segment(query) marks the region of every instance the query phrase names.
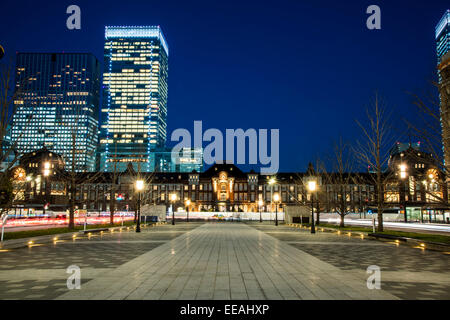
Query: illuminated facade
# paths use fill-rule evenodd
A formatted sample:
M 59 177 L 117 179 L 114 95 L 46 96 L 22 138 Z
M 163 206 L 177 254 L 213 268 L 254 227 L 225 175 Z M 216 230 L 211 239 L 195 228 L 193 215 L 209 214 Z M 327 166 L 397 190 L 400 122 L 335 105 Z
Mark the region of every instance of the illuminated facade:
M 450 51 L 450 9 L 445 12 L 443 16 L 437 25 L 435 31 L 436 44 L 437 48 L 437 52 L 438 64 L 440 64 L 442 58 L 446 53 Z
M 98 60 L 91 54 L 83 53 L 18 53 L 16 67 L 16 98 L 14 102 L 17 108 L 12 120 L 11 143 L 17 143 L 17 150 L 21 153 L 26 153 L 45 147 L 54 152 L 63 156 L 66 164 L 66 169 L 70 170 L 74 162 L 76 171 L 94 171 L 98 136 L 99 77 L 100 73 Z M 75 160 L 71 155 L 75 153 Z
M 445 170 L 448 172 L 450 164 L 450 50 L 447 54 L 442 57 L 442 61 L 438 68 L 440 76 L 439 89 L 440 99 L 441 113 L 442 133 L 444 153 L 445 166 L 446 166 Z
M 175 166 L 174 171 L 177 172 L 187 172 L 189 173 L 195 170 L 197 172 L 203 172 L 203 148 L 183 148 L 180 152 L 178 157 L 174 157 L 176 158 L 171 160 L 173 161 Z
M 435 34 L 436 38 L 436 46 L 438 62 L 438 71 L 440 102 L 442 137 L 444 156 L 445 166 L 448 172 L 450 161 L 450 115 L 449 92 L 449 77 L 450 45 L 450 10 L 447 10 L 437 25 Z
M 374 181 L 374 174 L 352 172 L 349 184 L 343 185 L 333 178 L 334 173 L 315 173 L 312 167 L 305 172 L 278 173 L 272 176 L 262 175 L 253 171 L 244 172 L 234 165 L 221 163 L 214 165 L 201 173 L 158 172 L 138 173 L 130 166 L 117 176 L 110 172 L 96 172 L 78 173 L 75 198 L 75 205 L 80 209 L 92 212 L 109 212 L 113 187 L 116 211 L 134 211 L 136 207 L 136 193 L 135 184 L 137 177 L 145 181 L 145 188 L 142 194 L 142 206 L 161 205 L 167 208 L 173 205 L 177 211 L 185 210 L 188 205 L 190 212 L 223 212 L 265 213 L 284 212 L 287 207 L 303 207 L 310 211 L 312 198 L 306 184 L 312 178 L 317 179 L 316 210 L 322 213 L 333 213 L 344 204 L 348 213 L 355 213 L 365 217 L 367 212 L 376 210 L 377 202 Z M 394 148 L 389 161 L 389 169 L 385 174 L 389 177 L 384 188 L 384 218 L 403 221 L 402 207 L 406 207 L 408 212 L 408 221 L 446 221 L 450 216 L 448 205 L 447 186 L 442 183 L 443 177 L 433 165 L 432 156 L 411 147 L 398 153 Z M 12 169 L 12 178 L 19 198 L 12 204 L 27 208 L 41 208 L 46 202 L 51 210 L 63 211 L 67 209 L 69 197 L 66 179 L 61 181 L 65 168 L 57 154 L 51 154 L 46 150 L 38 150 L 20 159 L 19 166 Z M 407 174 L 405 179 L 398 175 L 402 164 Z M 43 194 L 41 188 L 51 188 Z M 275 195 L 279 196 L 279 202 L 275 202 Z M 45 195 L 53 195 L 59 197 L 49 197 Z M 177 199 L 171 202 L 173 196 Z
M 197 172 L 203 172 L 203 148 L 182 148 L 178 154 L 172 154 L 172 150 L 169 148 L 157 148 L 151 155 L 151 162 L 149 171 L 154 172 L 172 172 L 189 173 L 195 170 Z M 153 167 L 153 163 L 155 164 Z
M 123 171 L 130 162 L 135 170 L 143 172 L 152 171 L 155 166 L 154 150 L 164 147 L 166 139 L 166 129 L 168 85 L 168 47 L 162 32 L 160 26 L 138 27 L 109 27 L 105 28 L 103 100 L 100 148 L 100 171 Z

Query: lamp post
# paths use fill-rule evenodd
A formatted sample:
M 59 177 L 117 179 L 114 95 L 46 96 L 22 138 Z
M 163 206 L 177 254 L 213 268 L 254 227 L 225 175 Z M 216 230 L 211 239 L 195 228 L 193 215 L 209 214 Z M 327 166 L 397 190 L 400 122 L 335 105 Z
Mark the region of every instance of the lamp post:
M 406 179 L 408 176 L 407 171 L 407 167 L 405 164 L 401 164 L 400 167 L 400 177 L 402 186 L 404 190 L 403 202 L 404 216 L 404 222 L 407 223 L 407 219 L 406 200 L 406 195 L 407 191 L 406 184 Z
M 144 181 L 142 180 L 137 180 L 135 186 L 136 191 L 138 192 L 137 213 L 137 220 L 136 231 L 137 233 L 141 232 L 140 224 L 141 216 L 141 193 L 144 188 Z
M 189 222 L 189 207 L 191 203 L 191 202 L 188 198 L 185 202 L 186 209 L 187 215 L 187 222 Z
M 280 200 L 280 197 L 278 193 L 275 193 L 273 196 L 273 200 L 275 203 L 275 226 L 278 226 L 278 204 Z
M 45 163 L 44 161 L 44 167 L 43 172 L 45 189 L 44 190 L 45 194 L 44 198 L 43 215 L 45 216 L 46 209 L 47 203 L 47 193 L 48 187 L 47 185 L 48 179 L 47 179 L 50 174 L 50 162 L 46 161 Z
M 273 210 L 273 186 L 276 182 L 275 178 L 271 178 L 269 181 L 269 185 L 271 186 L 271 210 Z
M 432 192 L 436 191 L 435 190 L 436 177 L 435 174 L 431 173 L 429 173 L 428 176 L 429 181 L 428 185 L 428 189 L 430 193 L 430 200 L 435 198 Z M 432 209 L 430 206 L 429 215 L 429 222 L 432 223 Z M 434 210 L 435 214 L 435 223 L 437 222 L 436 211 L 437 210 Z
M 316 192 L 317 188 L 317 184 L 316 180 L 311 179 L 313 180 L 308 181 L 308 189 L 310 193 L 311 197 L 311 233 L 314 234 L 315 234 L 314 212 L 314 193 Z
M 175 221 L 174 208 L 174 204 L 177 199 L 177 198 L 176 194 L 171 194 L 170 201 L 171 199 L 172 205 L 171 203 L 172 211 L 172 225 L 175 225 Z
M 262 223 L 262 207 L 264 203 L 261 199 L 260 201 L 259 199 L 258 204 L 260 215 L 260 223 Z

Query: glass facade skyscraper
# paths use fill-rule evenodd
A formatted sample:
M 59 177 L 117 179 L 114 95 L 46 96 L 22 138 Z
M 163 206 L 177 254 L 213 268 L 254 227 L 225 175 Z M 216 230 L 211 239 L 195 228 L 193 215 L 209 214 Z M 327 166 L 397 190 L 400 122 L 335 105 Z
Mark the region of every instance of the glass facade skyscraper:
M 440 64 L 442 58 L 446 53 L 450 51 L 450 9 L 445 12 L 443 16 L 437 25 L 435 31 L 436 42 L 437 48 L 437 52 L 438 64 Z
M 450 10 L 447 10 L 437 25 L 435 31 L 438 67 L 438 74 L 440 106 L 440 112 L 442 132 L 442 137 L 444 157 L 444 164 L 449 170 L 450 158 L 450 108 L 448 95 L 449 77 L 448 67 L 450 51 Z
M 154 151 L 164 147 L 166 141 L 167 117 L 168 77 L 168 47 L 160 26 L 114 26 L 105 28 L 103 98 L 102 119 L 100 149 L 100 171 L 123 171 L 129 163 L 133 165 L 134 169 L 141 172 L 154 171 L 156 161 Z
M 30 152 L 45 147 L 54 152 L 63 156 L 66 164 L 66 169 L 71 170 L 73 162 L 77 171 L 95 171 L 96 159 L 96 151 L 98 143 L 98 110 L 99 106 L 100 70 L 98 61 L 92 54 L 84 53 L 18 53 L 16 60 L 16 96 L 14 102 L 16 107 L 16 111 L 12 118 L 11 139 L 11 144 L 17 144 L 16 149 L 21 153 Z M 75 153 L 75 160 L 71 159 Z
M 183 148 L 177 153 L 173 153 L 171 149 L 167 148 L 162 148 L 164 149 L 159 149 L 154 152 L 155 161 L 155 165 L 154 172 L 171 172 L 186 173 L 190 173 L 195 170 L 197 173 L 203 172 L 203 148 Z
M 194 170 L 198 172 L 203 172 L 203 148 L 184 148 L 180 150 L 178 157 L 174 157 L 176 158 L 171 160 L 175 163 L 175 172 L 186 172 L 190 173 Z

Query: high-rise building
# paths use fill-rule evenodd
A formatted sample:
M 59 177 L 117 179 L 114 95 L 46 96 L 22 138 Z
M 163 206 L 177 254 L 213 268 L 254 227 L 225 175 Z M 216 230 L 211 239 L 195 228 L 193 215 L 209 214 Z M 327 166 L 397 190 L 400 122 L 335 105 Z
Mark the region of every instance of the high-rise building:
M 194 170 L 199 173 L 203 172 L 203 148 L 182 148 L 177 156 L 173 157 L 172 160 L 174 163 L 176 172 L 185 172 L 190 173 Z
M 449 75 L 450 41 L 450 9 L 445 12 L 445 13 L 437 25 L 435 31 L 438 66 L 438 73 L 440 106 L 442 133 L 442 137 L 444 157 L 444 161 L 446 169 L 450 169 L 450 116 L 449 93 L 449 85 L 450 79 Z
M 18 53 L 16 59 L 16 94 L 14 102 L 16 107 L 16 111 L 12 118 L 11 143 L 19 153 L 27 153 L 44 147 L 63 156 L 66 165 L 66 169 L 70 170 L 74 162 L 76 171 L 94 171 L 98 136 L 99 79 L 100 71 L 98 60 L 92 54 L 86 53 Z M 74 153 L 75 159 L 71 158 Z
M 100 148 L 100 171 L 123 171 L 130 162 L 135 170 L 143 172 L 152 171 L 155 167 L 154 150 L 164 147 L 166 140 L 166 129 L 168 85 L 168 46 L 159 26 L 119 26 L 105 28 L 103 100 Z
M 448 9 L 443 16 L 437 25 L 435 29 L 435 35 L 437 48 L 437 52 L 438 64 L 440 64 L 442 58 L 446 53 L 450 51 L 450 9 Z
M 190 173 L 194 170 L 199 173 L 203 172 L 203 148 L 183 148 L 178 152 L 174 154 L 170 148 L 162 148 L 155 151 L 152 155 L 155 159 L 155 167 L 150 171 L 159 172 L 167 172 Z
M 438 68 L 440 76 L 439 87 L 440 102 L 441 120 L 442 129 L 443 147 L 444 154 L 445 168 L 447 172 L 450 170 L 450 50 L 442 57 L 442 61 L 439 65 Z

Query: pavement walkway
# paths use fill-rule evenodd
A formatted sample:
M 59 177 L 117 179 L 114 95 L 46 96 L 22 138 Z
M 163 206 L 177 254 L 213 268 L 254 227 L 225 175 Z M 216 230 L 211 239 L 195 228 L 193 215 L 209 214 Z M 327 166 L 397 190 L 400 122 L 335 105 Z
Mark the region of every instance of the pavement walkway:
M 205 300 L 215 299 L 288 300 L 304 299 L 308 300 L 361 299 L 399 299 L 385 290 L 369 290 L 366 285 L 367 275 L 340 269 L 264 232 L 245 224 L 231 223 L 206 223 L 136 257 L 108 272 L 90 274 L 91 281 L 83 283 L 80 290 L 73 290 L 61 295 L 56 299 L 89 299 L 100 300 L 138 299 L 164 300 L 168 299 Z

